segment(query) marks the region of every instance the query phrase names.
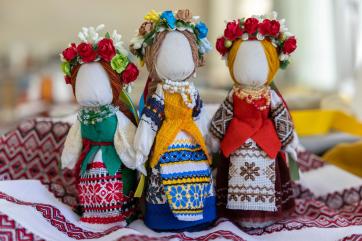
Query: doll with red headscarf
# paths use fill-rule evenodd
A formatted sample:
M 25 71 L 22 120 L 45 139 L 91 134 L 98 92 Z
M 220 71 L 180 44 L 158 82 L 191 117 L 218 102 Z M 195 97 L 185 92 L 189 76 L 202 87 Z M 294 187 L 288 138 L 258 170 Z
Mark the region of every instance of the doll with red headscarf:
M 268 225 L 284 217 L 294 210 L 294 201 L 289 170 L 287 163 L 297 159 L 297 152 L 298 138 L 294 130 L 293 123 L 285 103 L 275 88 L 270 86 L 279 68 L 285 68 L 289 63 L 289 57 L 296 47 L 296 38 L 288 32 L 283 20 L 278 20 L 274 12 L 272 17 L 256 16 L 246 19 L 238 19 L 227 24 L 224 35 L 217 40 L 216 47 L 219 53 L 225 58 L 231 76 L 234 82 L 234 86 L 213 117 L 210 127 L 210 131 L 213 135 L 212 144 L 214 151 L 220 148 L 222 157 L 218 165 L 217 182 L 218 207 L 220 215 L 228 217 L 246 227 L 260 227 Z
M 62 68 L 65 75 L 66 84 L 71 84 L 77 101 L 80 106 L 76 121 L 70 130 L 66 139 L 61 158 L 63 168 L 74 169 L 77 177 L 77 188 L 82 215 L 80 221 L 88 223 L 99 224 L 117 223 L 126 225 L 134 214 L 135 204 L 133 197 L 136 179 L 136 169 L 143 170 L 135 165 L 135 152 L 132 145 L 136 129 L 137 114 L 125 90 L 138 76 L 138 68 L 128 59 L 128 53 L 124 47 L 119 34 L 115 30 L 112 34 L 106 33 L 104 37 L 99 34 L 103 26 L 84 28 L 78 35 L 81 41 L 77 46 L 74 42 L 61 53 Z

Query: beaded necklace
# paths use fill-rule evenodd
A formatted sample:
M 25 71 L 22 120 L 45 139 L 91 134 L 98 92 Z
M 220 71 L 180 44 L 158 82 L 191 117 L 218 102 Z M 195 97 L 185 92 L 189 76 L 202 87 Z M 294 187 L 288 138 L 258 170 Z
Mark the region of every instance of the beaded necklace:
M 259 110 L 263 110 L 267 109 L 270 105 L 270 86 L 266 85 L 261 86 L 260 88 L 256 88 L 244 87 L 237 85 L 239 86 L 234 86 L 233 88 L 235 95 L 239 97 L 240 99 L 245 100 L 248 104 L 252 104 L 253 105 Z
M 170 92 L 171 93 L 180 93 L 184 102 L 187 107 L 191 109 L 195 107 L 196 103 L 196 101 L 197 91 L 193 83 L 186 80 L 182 82 L 179 81 L 165 80 L 162 85 L 163 89 Z
M 109 104 L 107 105 L 91 107 L 81 107 L 81 108 L 78 113 L 78 119 L 82 124 L 87 125 L 93 125 L 99 122 L 101 122 L 105 119 L 115 114 L 118 109 L 119 108 L 112 105 L 113 104 Z

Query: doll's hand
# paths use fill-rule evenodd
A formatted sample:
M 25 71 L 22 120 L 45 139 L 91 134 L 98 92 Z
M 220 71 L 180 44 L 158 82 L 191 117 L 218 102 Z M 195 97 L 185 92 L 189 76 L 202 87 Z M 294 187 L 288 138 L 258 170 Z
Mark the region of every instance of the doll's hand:
M 136 169 L 144 175 L 147 176 L 147 174 L 146 169 L 144 165 L 146 157 L 140 152 L 137 151 L 136 156 Z

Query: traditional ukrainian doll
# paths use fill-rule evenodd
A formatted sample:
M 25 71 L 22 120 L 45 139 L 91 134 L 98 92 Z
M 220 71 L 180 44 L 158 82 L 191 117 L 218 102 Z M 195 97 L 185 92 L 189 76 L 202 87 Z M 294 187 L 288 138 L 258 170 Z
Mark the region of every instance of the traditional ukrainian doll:
M 81 106 L 75 123 L 71 128 L 66 139 L 61 159 L 63 168 L 75 169 L 76 175 L 79 177 L 77 187 L 79 194 L 79 203 L 83 213 L 80 219 L 82 222 L 98 224 L 117 223 L 126 224 L 134 214 L 135 204 L 133 196 L 136 179 L 135 164 L 135 152 L 133 148 L 133 141 L 136 129 L 136 116 L 129 98 L 123 89 L 138 77 L 138 68 L 128 60 L 128 53 L 123 46 L 120 35 L 114 30 L 112 36 L 108 33 L 102 38 L 98 32 L 105 26 L 101 25 L 96 28 L 83 28 L 79 35 L 81 42 L 77 46 L 73 43 L 61 53 L 62 68 L 65 75 L 66 83 L 72 85 L 77 102 Z
M 141 26 L 138 34 L 131 42 L 131 49 L 146 65 L 153 83 L 158 83 L 155 92 L 149 93 L 135 137 L 134 145 L 137 155 L 137 166 L 146 163 L 148 171 L 148 179 L 146 193 L 146 207 L 144 221 L 147 226 L 157 231 L 176 230 L 190 230 L 205 226 L 212 222 L 216 218 L 215 203 L 215 196 L 210 166 L 211 162 L 204 138 L 208 131 L 206 114 L 202 107 L 202 102 L 196 88 L 189 78 L 193 75 L 197 67 L 202 65 L 204 54 L 211 48 L 206 38 L 208 29 L 205 24 L 201 22 L 195 23 L 189 10 L 180 10 L 175 13 L 171 11 L 166 11 L 161 14 L 154 11 L 145 16 L 145 21 Z
M 262 227 L 277 221 L 292 212 L 295 206 L 288 167 L 286 159 L 296 160 L 296 150 L 298 143 L 292 120 L 285 103 L 277 91 L 270 87 L 274 77 L 279 68 L 285 68 L 289 62 L 289 56 L 296 48 L 296 38 L 288 33 L 283 20 L 278 20 L 274 12 L 273 17 L 257 16 L 246 19 L 238 19 L 228 23 L 222 37 L 217 40 L 216 47 L 218 51 L 226 60 L 234 85 L 226 99 L 216 112 L 210 126 L 210 131 L 213 135 L 212 144 L 214 151 L 219 145 L 222 153 L 222 159 L 218 165 L 217 176 L 218 209 L 221 216 L 225 216 L 246 227 Z

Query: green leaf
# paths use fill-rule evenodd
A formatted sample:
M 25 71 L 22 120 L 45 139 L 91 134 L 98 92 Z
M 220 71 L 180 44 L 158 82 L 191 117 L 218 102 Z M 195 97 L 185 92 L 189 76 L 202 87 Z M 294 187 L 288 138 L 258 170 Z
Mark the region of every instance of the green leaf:
M 105 35 L 105 38 L 110 39 L 111 37 L 110 38 L 110 33 L 108 31 Z
M 296 160 L 295 160 L 288 154 L 289 171 L 290 173 L 291 179 L 295 181 L 300 179 L 299 172 L 299 168 L 297 163 Z
M 290 61 L 288 60 L 284 60 L 286 61 L 281 61 L 280 68 L 284 70 L 284 68 L 285 70 L 288 65 L 289 65 Z
M 137 110 L 128 94 L 122 89 L 122 90 L 119 97 L 120 99 L 126 106 L 131 112 L 133 115 L 137 123 L 139 122 L 139 117 L 137 111 Z
M 239 23 L 241 27 L 244 23 L 245 19 L 246 18 L 241 18 L 240 20 L 239 18 Z

